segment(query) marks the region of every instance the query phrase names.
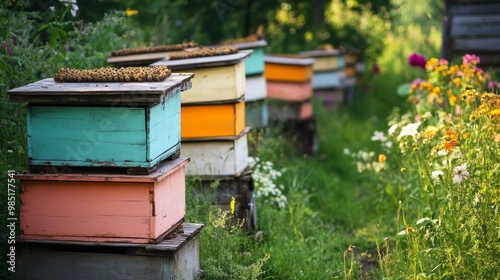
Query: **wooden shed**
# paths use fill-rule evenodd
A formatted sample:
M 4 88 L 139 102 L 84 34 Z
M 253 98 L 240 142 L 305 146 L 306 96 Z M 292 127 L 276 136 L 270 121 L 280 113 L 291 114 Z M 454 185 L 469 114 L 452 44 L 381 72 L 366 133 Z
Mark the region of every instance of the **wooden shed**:
M 490 68 L 500 69 L 500 1 L 496 0 L 445 0 L 445 12 L 443 20 L 443 35 L 442 56 L 449 60 L 455 59 L 467 54 L 475 54 L 481 57 L 480 67 L 485 69 Z

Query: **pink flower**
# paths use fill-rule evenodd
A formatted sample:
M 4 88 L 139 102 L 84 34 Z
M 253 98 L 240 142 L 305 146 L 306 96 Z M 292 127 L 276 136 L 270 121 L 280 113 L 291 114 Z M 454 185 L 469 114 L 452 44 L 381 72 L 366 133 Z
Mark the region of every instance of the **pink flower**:
M 446 59 L 442 58 L 440 59 L 439 60 L 439 65 L 442 65 L 440 66 L 444 65 L 448 65 L 449 63 Z
M 467 65 L 471 64 L 475 65 L 480 63 L 480 57 L 475 55 L 476 54 L 465 54 L 462 60 L 463 64 L 467 66 Z
M 408 57 L 408 61 L 411 66 L 415 67 L 419 67 L 425 70 L 425 66 L 427 61 L 425 57 L 414 52 Z
M 426 81 L 419 78 L 417 78 L 415 79 L 411 82 L 411 86 L 415 86 L 417 87 L 423 82 L 424 82 Z
M 487 86 L 488 88 L 488 90 L 492 90 L 498 88 L 499 82 L 497 81 L 489 81 Z
M 480 74 L 483 74 L 484 72 L 482 69 L 476 66 L 475 65 L 473 69 L 475 69 L 473 70 Z
M 11 49 L 10 48 L 9 44 L 5 43 L 1 45 L 5 48 L 5 49 L 8 56 L 12 56 L 13 54 Z

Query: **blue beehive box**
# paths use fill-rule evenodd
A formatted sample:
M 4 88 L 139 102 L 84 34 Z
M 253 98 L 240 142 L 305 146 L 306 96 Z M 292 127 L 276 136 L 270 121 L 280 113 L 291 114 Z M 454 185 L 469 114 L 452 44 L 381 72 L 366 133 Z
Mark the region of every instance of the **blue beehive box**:
M 192 74 L 172 74 L 162 82 L 134 82 L 56 83 L 52 78 L 43 80 L 21 87 L 13 89 L 8 92 L 12 101 L 28 102 L 27 115 L 27 128 L 29 165 L 34 166 L 106 167 L 129 167 L 146 168 L 153 167 L 176 152 L 180 147 L 180 92 L 191 88 Z
M 260 40 L 256 41 L 250 42 L 232 44 L 240 50 L 253 50 L 252 54 L 245 62 L 245 72 L 246 76 L 257 75 L 264 73 L 264 49 L 267 45 L 267 42 L 264 40 Z

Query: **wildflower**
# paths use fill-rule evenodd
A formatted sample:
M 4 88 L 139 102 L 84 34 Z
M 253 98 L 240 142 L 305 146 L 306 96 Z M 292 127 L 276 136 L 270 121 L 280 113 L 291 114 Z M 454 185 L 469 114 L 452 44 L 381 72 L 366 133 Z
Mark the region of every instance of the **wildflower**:
M 500 109 L 495 109 L 491 111 L 490 112 L 490 116 L 495 117 L 500 116 Z
M 6 51 L 6 53 L 8 56 L 12 56 L 13 54 L 11 49 L 10 48 L 9 44 L 5 43 L 1 45 L 5 48 Z
M 381 73 L 381 69 L 379 65 L 378 64 L 374 64 L 372 67 L 372 74 L 379 74 Z
M 499 86 L 499 85 L 498 81 L 489 81 L 487 86 L 488 90 L 492 90 L 498 88 Z
M 416 122 L 418 123 L 411 123 L 402 128 L 402 130 L 400 134 L 397 138 L 398 140 L 403 137 L 406 136 L 410 136 L 415 137 L 418 133 L 418 131 L 417 130 L 420 125 L 420 122 Z
M 182 20 L 179 19 L 175 21 L 176 28 L 177 27 L 181 27 L 183 23 L 182 24 Z
M 386 158 L 387 157 L 383 154 L 379 154 L 378 159 L 379 163 L 381 163 L 385 162 Z
M 126 8 L 125 12 L 126 16 L 130 17 L 133 16 L 137 15 L 139 12 L 139 11 L 134 9 L 128 8 Z
M 444 176 L 444 172 L 440 170 L 436 170 L 431 173 L 431 178 L 435 180 L 439 179 L 440 176 Z
M 384 133 L 384 132 L 379 131 L 375 131 L 373 136 L 371 138 L 372 141 L 379 141 L 384 142 L 388 139 L 387 138 Z
M 463 64 L 466 66 L 469 66 L 467 65 L 471 64 L 475 65 L 480 63 L 480 57 L 473 54 L 465 54 L 462 59 Z
M 439 130 L 437 127 L 433 126 L 428 126 L 425 130 L 424 134 L 428 139 L 432 139 L 438 134 Z
M 233 196 L 230 203 L 230 208 L 231 214 L 234 214 L 235 210 L 235 199 Z
M 446 150 L 440 150 L 436 153 L 440 156 L 444 156 L 448 154 L 448 151 Z
M 464 164 L 457 166 L 453 169 L 453 174 L 454 174 L 453 178 L 453 182 L 454 184 L 458 184 L 460 183 L 469 177 L 469 173 L 467 170 L 467 163 L 464 163 Z
M 392 135 L 398 127 L 398 124 L 395 124 L 393 125 L 389 128 L 388 133 L 390 135 Z
M 440 66 L 441 65 L 448 65 L 449 63 L 446 59 L 442 58 L 438 60 Z
M 414 231 L 411 227 L 407 227 L 406 230 L 407 233 L 410 233 Z
M 406 172 L 406 168 L 405 167 L 401 167 L 400 172 L 402 173 Z
M 74 18 L 75 17 L 76 17 L 77 12 L 79 9 L 79 7 L 77 5 L 76 0 L 59 0 L 59 2 L 63 3 L 66 7 L 70 7 L 70 12 Z
M 444 143 L 441 147 L 441 149 L 444 149 L 448 151 L 452 151 L 454 147 L 455 148 L 459 143 L 459 141 L 455 139 L 452 139 Z
M 419 67 L 425 70 L 425 68 L 427 61 L 425 57 L 414 52 L 408 57 L 408 61 L 411 66 L 415 67 Z
M 393 145 L 394 144 L 390 141 L 386 141 L 388 142 L 384 142 L 383 145 L 384 146 L 389 149 L 391 149 Z

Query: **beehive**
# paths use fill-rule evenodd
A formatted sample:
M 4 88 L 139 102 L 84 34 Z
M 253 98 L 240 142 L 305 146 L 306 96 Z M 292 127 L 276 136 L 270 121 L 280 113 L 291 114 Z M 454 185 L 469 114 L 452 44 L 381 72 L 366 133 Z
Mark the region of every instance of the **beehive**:
M 245 124 L 245 103 L 243 99 L 219 103 L 211 103 L 187 105 L 183 105 L 181 108 L 181 134 L 182 140 L 194 138 L 224 137 L 229 136 L 237 136 L 244 130 Z
M 292 56 L 288 57 L 284 56 L 275 56 L 269 55 L 265 57 L 265 76 L 268 82 L 269 81 L 296 82 L 306 82 L 310 80 L 312 76 L 313 72 L 313 65 L 314 61 L 313 59 L 297 56 Z
M 52 79 L 45 79 L 19 88 L 13 89 L 8 92 L 12 101 L 28 102 L 27 115 L 28 153 L 30 165 L 53 166 L 131 167 L 152 167 L 178 150 L 180 143 L 180 106 L 181 92 L 190 89 L 193 74 L 173 74 L 161 82 L 79 82 L 57 83 Z
M 261 39 L 256 41 L 246 42 L 235 43 L 230 45 L 237 47 L 240 50 L 251 50 L 253 51 L 251 55 L 245 62 L 245 74 L 248 76 L 264 74 L 264 50 L 267 45 L 266 41 Z
M 181 96 L 181 100 L 182 104 L 188 104 L 209 102 L 239 100 L 245 94 L 246 84 L 244 65 L 244 60 L 253 52 L 250 50 L 244 50 L 232 54 L 179 59 L 171 60 L 165 59 L 150 65 L 155 66 L 166 65 L 174 71 L 181 71 L 194 73 L 196 77 L 193 81 L 193 89 Z
M 248 158 L 247 135 L 249 128 L 236 136 L 228 137 L 214 137 L 198 139 L 183 140 L 181 152 L 184 156 L 188 156 L 192 159 L 191 163 L 187 166 L 186 175 L 207 176 L 238 176 L 248 167 Z
M 108 63 L 118 66 L 147 66 L 166 57 L 170 54 L 174 52 L 185 50 L 189 50 L 198 48 L 198 44 L 194 43 L 184 43 L 182 44 L 166 45 L 162 45 L 151 47 L 143 47 L 115 50 L 111 52 L 107 59 Z
M 185 213 L 185 166 L 189 160 L 185 158 L 179 158 L 175 160 L 162 162 L 157 171 L 148 175 L 140 176 L 113 174 L 80 174 L 76 173 L 64 174 L 21 174 L 17 177 L 20 182 L 21 192 L 20 223 L 22 239 L 32 240 L 103 242 L 152 243 L 160 241 L 163 237 L 178 226 L 183 221 Z

